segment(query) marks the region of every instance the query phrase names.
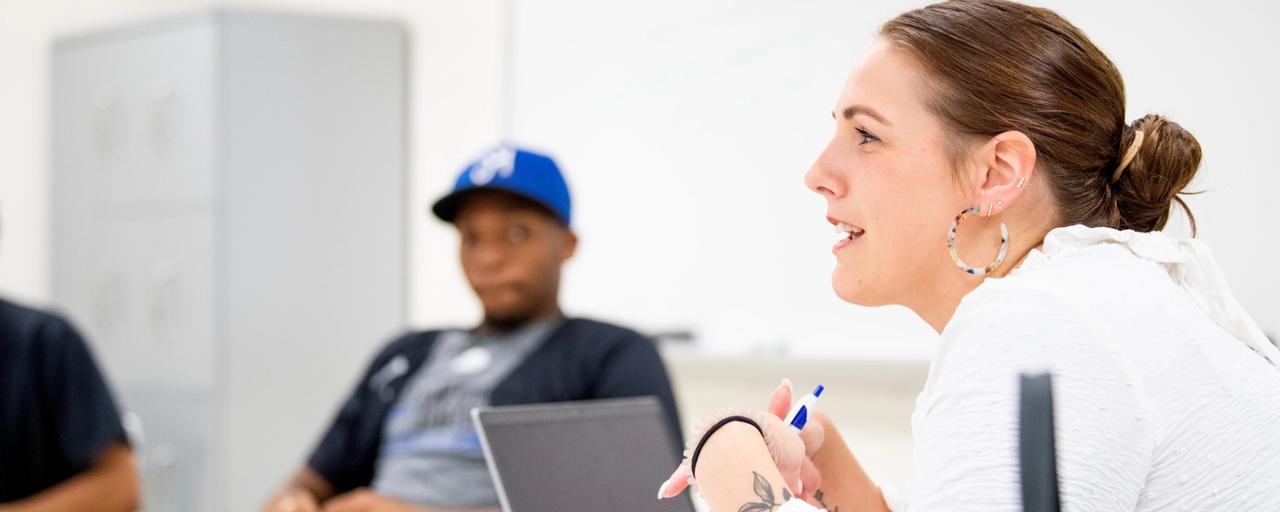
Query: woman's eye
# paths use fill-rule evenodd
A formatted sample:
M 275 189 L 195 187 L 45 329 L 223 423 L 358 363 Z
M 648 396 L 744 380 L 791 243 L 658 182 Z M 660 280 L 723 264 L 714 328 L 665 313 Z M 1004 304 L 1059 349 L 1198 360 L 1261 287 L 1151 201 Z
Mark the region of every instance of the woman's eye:
M 861 128 L 857 128 L 856 130 L 860 136 L 860 140 L 859 144 L 866 144 L 872 142 L 878 141 L 878 138 L 872 134 Z

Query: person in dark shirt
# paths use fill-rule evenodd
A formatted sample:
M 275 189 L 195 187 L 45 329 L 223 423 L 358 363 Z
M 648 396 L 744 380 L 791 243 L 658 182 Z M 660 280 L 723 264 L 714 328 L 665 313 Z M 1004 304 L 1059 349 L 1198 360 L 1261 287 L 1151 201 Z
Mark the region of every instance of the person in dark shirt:
M 473 407 L 643 396 L 656 396 L 666 412 L 673 441 L 681 439 L 675 403 L 665 368 L 652 341 L 632 330 L 592 320 L 564 317 L 558 301 L 561 267 L 575 252 L 577 239 L 570 227 L 571 212 L 569 190 L 555 162 L 549 157 L 502 144 L 463 170 L 452 192 L 432 206 L 436 217 L 454 224 L 460 236 L 460 265 L 485 314 L 479 327 L 408 333 L 391 342 L 377 355 L 307 461 L 268 502 L 263 510 L 278 512 L 342 511 L 420 511 L 495 510 L 499 504 L 469 412 Z
M 0 512 L 53 511 L 131 511 L 139 508 L 139 483 L 132 455 L 114 400 L 84 340 L 65 320 L 53 314 L 38 311 L 0 300 Z

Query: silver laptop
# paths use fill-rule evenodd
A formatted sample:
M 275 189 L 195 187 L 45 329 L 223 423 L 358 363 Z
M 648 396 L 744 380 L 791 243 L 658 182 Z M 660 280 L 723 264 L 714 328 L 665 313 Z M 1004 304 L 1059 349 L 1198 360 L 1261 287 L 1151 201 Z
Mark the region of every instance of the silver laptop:
M 595 512 L 600 511 L 653 512 L 694 512 L 688 496 L 667 500 L 656 500 L 656 490 L 680 461 L 676 441 L 672 439 L 662 408 L 654 397 L 498 407 L 472 410 L 472 415 L 497 492 L 503 512 Z

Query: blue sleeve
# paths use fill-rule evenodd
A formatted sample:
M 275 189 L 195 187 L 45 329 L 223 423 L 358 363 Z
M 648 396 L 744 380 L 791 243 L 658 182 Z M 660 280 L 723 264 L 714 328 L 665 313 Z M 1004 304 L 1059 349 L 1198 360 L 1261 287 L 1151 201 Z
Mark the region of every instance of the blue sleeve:
M 52 426 L 56 430 L 57 448 L 73 470 L 78 473 L 88 470 L 102 453 L 114 443 L 128 443 L 114 399 L 86 343 L 73 327 L 57 316 L 50 316 L 40 332 L 41 342 L 37 344 L 41 353 L 36 360 L 39 365 L 41 403 L 47 404 Z
M 601 363 L 601 371 L 594 387 L 594 398 L 602 399 L 647 396 L 653 396 L 657 398 L 666 412 L 669 427 L 675 447 L 683 447 L 683 442 L 678 411 L 668 375 L 662 360 L 653 341 L 637 333 L 629 332 L 605 354 Z

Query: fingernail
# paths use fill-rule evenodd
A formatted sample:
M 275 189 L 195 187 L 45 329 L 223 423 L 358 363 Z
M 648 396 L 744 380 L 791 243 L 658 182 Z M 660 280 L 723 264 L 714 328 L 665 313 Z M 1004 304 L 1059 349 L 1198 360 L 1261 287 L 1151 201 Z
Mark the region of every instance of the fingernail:
M 799 481 L 801 482 L 798 482 L 797 487 L 796 496 L 803 496 L 804 494 L 804 486 L 803 481 Z
M 657 499 L 664 499 L 667 490 L 672 481 L 668 480 L 662 484 L 658 490 Z
M 792 383 L 789 378 L 784 378 L 782 381 L 782 385 L 786 387 L 789 391 L 793 391 L 793 387 Z

